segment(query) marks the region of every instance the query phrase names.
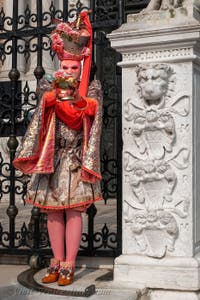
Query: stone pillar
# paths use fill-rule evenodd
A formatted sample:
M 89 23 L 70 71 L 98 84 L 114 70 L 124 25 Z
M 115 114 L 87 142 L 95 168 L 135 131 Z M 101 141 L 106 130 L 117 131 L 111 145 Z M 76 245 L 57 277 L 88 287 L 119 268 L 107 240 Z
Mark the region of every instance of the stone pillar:
M 123 248 L 122 255 L 116 258 L 114 268 L 114 281 L 135 288 L 148 288 L 152 289 L 149 300 L 185 300 L 200 299 L 199 293 L 200 287 L 200 216 L 200 99 L 200 29 L 199 25 L 200 17 L 200 1 L 187 0 L 183 1 L 160 1 L 161 5 L 152 0 L 147 9 L 139 14 L 128 16 L 128 22 L 109 35 L 112 47 L 121 53 L 123 58 L 120 64 L 122 68 L 123 112 L 123 139 L 124 143 L 123 154 Z

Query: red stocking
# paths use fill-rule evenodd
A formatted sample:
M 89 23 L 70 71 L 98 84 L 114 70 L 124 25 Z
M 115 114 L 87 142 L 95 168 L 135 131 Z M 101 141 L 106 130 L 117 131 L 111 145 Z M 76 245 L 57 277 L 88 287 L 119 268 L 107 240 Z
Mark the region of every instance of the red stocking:
M 63 261 L 65 256 L 64 253 L 64 249 L 65 231 L 65 227 L 63 210 L 57 210 L 59 211 L 54 210 L 56 211 L 51 211 L 47 213 L 48 215 L 48 219 L 47 224 L 50 241 L 53 253 L 55 258 L 60 261 Z
M 81 239 L 82 231 L 82 216 L 80 211 L 78 211 L 71 209 L 67 209 L 66 212 L 66 262 L 68 262 L 72 265 L 73 269 L 75 266 L 75 262 L 76 258 L 79 248 Z

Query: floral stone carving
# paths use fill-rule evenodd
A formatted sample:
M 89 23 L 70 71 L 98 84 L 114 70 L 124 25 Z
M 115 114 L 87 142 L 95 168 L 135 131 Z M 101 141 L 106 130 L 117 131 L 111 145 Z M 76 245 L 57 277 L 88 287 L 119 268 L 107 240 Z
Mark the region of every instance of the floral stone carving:
M 131 122 L 130 133 L 139 151 L 138 155 L 130 151 L 124 151 L 124 169 L 129 178 L 129 183 L 133 194 L 131 198 L 125 201 L 125 221 L 133 235 L 141 252 L 149 256 L 160 258 L 164 256 L 168 251 L 172 252 L 174 250 L 175 242 L 179 235 L 179 229 L 176 217 L 183 218 L 187 217 L 189 204 L 187 196 L 182 198 L 176 203 L 173 197 L 173 193 L 177 183 L 176 169 L 183 169 L 188 168 L 190 152 L 186 147 L 182 147 L 174 154 L 173 146 L 176 142 L 175 116 L 178 115 L 185 118 L 189 113 L 190 98 L 184 93 L 174 96 L 175 75 L 172 69 L 168 65 L 163 64 L 145 65 L 138 66 L 136 70 L 138 90 L 140 96 L 141 106 L 136 105 L 130 98 L 125 102 L 125 121 Z M 170 158 L 165 157 L 167 153 L 170 153 Z
M 172 147 L 176 136 L 174 119 L 173 115 L 187 116 L 189 112 L 190 99 L 184 92 L 174 97 L 170 94 L 173 94 L 175 81 L 173 70 L 169 66 L 162 64 L 158 64 L 154 65 L 142 65 L 136 69 L 138 81 L 137 84 L 142 106 L 137 105 L 129 98 L 125 103 L 124 110 L 125 114 L 124 115 L 127 122 L 133 121 L 131 129 L 134 140 L 138 147 L 141 154 L 145 154 L 148 158 L 157 159 L 161 159 L 165 156 L 165 152 L 172 152 Z

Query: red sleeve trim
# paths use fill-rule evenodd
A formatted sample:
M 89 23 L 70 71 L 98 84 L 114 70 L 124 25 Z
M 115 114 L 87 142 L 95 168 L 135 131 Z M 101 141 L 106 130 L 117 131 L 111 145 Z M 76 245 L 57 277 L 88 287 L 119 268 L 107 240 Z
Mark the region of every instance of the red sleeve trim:
M 81 179 L 86 182 L 92 183 L 96 183 L 98 181 L 102 180 L 102 176 L 98 173 L 92 170 L 85 168 L 87 167 L 82 166 Z

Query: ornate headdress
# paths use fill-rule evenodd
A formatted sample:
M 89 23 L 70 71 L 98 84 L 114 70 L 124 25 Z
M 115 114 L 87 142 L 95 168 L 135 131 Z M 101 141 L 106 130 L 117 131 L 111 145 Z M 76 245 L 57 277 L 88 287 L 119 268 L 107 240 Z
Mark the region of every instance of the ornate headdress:
M 80 61 L 83 60 L 83 64 L 82 77 L 81 82 L 79 88 L 79 92 L 81 96 L 86 96 L 88 87 L 91 66 L 92 52 L 92 29 L 88 15 L 88 12 L 85 11 L 80 13 L 76 21 L 69 23 L 71 22 L 64 23 L 62 22 L 57 25 L 56 29 L 52 32 L 51 36 L 52 44 L 52 48 L 56 53 L 60 61 L 65 60 L 76 60 Z

